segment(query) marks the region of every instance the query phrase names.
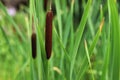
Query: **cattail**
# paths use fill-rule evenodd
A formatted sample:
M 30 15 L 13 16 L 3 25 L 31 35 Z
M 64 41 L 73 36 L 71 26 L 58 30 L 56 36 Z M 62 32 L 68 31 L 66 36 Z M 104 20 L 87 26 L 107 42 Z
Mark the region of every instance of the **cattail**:
M 47 59 L 49 59 L 51 55 L 52 45 L 52 22 L 53 16 L 53 12 L 51 10 L 47 12 L 46 19 L 46 24 L 45 37 L 45 47 Z
M 44 10 L 46 11 L 47 10 L 47 6 L 48 0 L 44 0 Z
M 32 51 L 32 56 L 34 60 L 36 57 L 36 33 L 32 33 L 31 39 Z
M 35 59 L 37 54 L 36 53 L 36 35 L 35 31 L 33 17 L 32 19 L 32 34 L 31 39 L 32 51 L 32 55 L 33 59 Z

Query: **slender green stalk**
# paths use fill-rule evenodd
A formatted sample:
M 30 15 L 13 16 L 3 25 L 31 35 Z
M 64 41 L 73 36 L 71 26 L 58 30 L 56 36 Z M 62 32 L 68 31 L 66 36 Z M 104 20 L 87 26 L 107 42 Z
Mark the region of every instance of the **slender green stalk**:
M 85 46 L 86 54 L 88 60 L 89 66 L 92 72 L 92 63 L 91 65 L 90 57 L 88 49 L 86 39 L 84 42 Z M 93 73 L 91 73 L 92 75 L 92 80 L 95 80 Z

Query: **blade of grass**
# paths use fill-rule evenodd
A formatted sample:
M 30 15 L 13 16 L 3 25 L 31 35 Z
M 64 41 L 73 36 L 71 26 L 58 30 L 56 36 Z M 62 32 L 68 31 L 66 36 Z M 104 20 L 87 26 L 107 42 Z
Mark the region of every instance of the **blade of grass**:
M 59 30 L 59 34 L 61 39 L 62 39 L 62 23 L 61 14 L 60 5 L 60 1 L 59 0 L 55 0 L 55 4 L 57 13 L 57 17 Z
M 48 76 L 47 78 L 48 72 L 48 61 L 46 57 L 44 45 L 44 42 L 41 34 L 42 34 L 39 28 L 39 27 L 38 25 L 37 30 L 39 38 L 39 40 L 41 51 L 41 55 L 42 61 L 41 61 L 43 65 L 42 66 L 43 70 L 41 71 L 43 71 L 43 75 L 44 79 L 46 79 L 47 80 Z M 40 75 L 39 74 L 39 76 L 40 76 Z
M 49 62 L 49 80 L 55 80 L 55 74 L 53 70 L 54 65 L 53 60 L 54 62 L 52 55 L 51 58 Z M 53 55 L 53 52 L 52 53 Z
M 99 29 L 96 35 L 92 44 L 89 49 L 90 55 L 93 51 L 95 46 L 96 45 L 100 35 L 101 35 L 101 33 L 104 23 L 104 18 L 103 18 L 101 23 L 100 24 Z
M 118 12 L 115 1 L 113 0 L 108 0 L 108 5 L 109 17 L 110 21 L 109 21 L 111 29 L 110 28 L 111 32 L 111 52 L 112 60 L 110 61 L 113 61 L 109 63 L 113 63 L 110 65 L 112 65 L 110 73 L 112 74 L 110 74 L 111 76 L 111 80 L 114 80 L 112 79 L 116 80 L 120 80 L 120 75 L 119 77 L 120 73 L 120 48 L 119 50 L 120 46 L 120 30 L 119 19 Z
M 45 78 L 43 76 L 44 72 L 41 70 L 43 69 L 42 66 L 43 65 L 41 55 L 41 51 L 39 38 L 36 40 L 38 41 L 37 44 L 38 42 L 37 49 L 37 60 L 38 70 L 38 74 L 39 80 L 44 80 Z M 38 34 L 37 35 L 38 37 Z
M 38 29 L 40 28 L 38 26 L 36 14 L 34 14 L 33 22 L 32 23 L 34 24 L 36 33 L 37 35 L 37 54 L 36 52 L 37 56 L 37 59 L 35 59 L 35 62 L 37 62 L 37 72 L 38 78 L 39 80 L 43 80 L 47 78 L 44 77 L 45 72 L 43 66 L 41 53 L 40 40 Z M 35 12 L 35 11 L 34 10 L 34 12 Z
M 88 23 L 92 37 L 93 39 L 95 34 L 93 23 L 92 20 L 91 16 L 92 17 L 93 8 L 94 6 L 92 4 L 91 9 L 88 19 Z
M 37 24 L 36 23 L 38 22 L 35 21 L 36 19 L 35 4 L 35 1 L 34 0 L 30 0 L 30 26 L 29 30 L 31 30 L 30 32 L 32 32 L 32 25 L 34 24 L 35 28 L 35 31 L 36 29 Z M 37 76 L 38 74 L 38 79 L 39 77 L 39 73 L 37 74 L 37 73 L 36 69 L 37 71 L 35 63 L 37 61 L 32 59 L 32 55 L 30 53 L 30 61 L 31 73 L 31 77 L 33 80 L 37 80 Z M 38 42 L 38 33 L 36 30 L 36 32 L 37 36 L 37 44 Z M 37 48 L 37 52 L 39 52 L 39 51 L 38 47 Z M 38 46 L 40 44 L 36 45 Z M 31 53 L 31 48 L 30 51 Z M 33 15 L 33 13 L 34 13 L 34 14 Z M 34 21 L 34 22 L 33 23 L 33 21 Z M 30 34 L 31 34 L 32 33 L 30 33 Z M 31 41 L 30 42 L 31 44 Z M 39 65 L 38 64 L 38 66 L 39 66 Z M 38 70 L 39 70 L 39 69 L 38 68 Z
M 91 45 L 90 45 L 89 49 L 88 49 L 90 54 L 89 55 L 91 56 L 96 45 L 101 34 L 102 28 L 104 23 L 104 19 L 103 19 L 97 32 L 95 36 Z M 86 69 L 88 69 L 87 58 L 86 56 L 83 58 L 82 67 L 81 66 L 77 74 L 77 80 L 80 80 L 85 73 Z
M 63 42 L 64 40 L 64 45 L 66 46 L 68 39 L 68 37 L 70 30 L 71 27 L 73 22 L 72 19 L 73 21 L 73 12 L 74 8 L 73 10 L 74 6 L 74 0 L 72 0 L 71 5 L 70 12 L 67 19 L 65 27 L 65 31 L 63 32 L 65 32 L 63 38 L 64 36 L 63 40 L 64 38 Z
M 65 54 L 65 55 L 69 62 L 71 61 L 70 58 L 70 57 L 65 48 L 60 38 L 59 37 L 59 36 L 56 30 L 55 26 L 54 25 L 53 30 L 58 39 L 63 50 Z
M 67 16 L 66 12 L 67 14 L 67 6 L 66 8 L 67 4 L 67 1 L 63 0 L 61 0 L 61 4 L 62 4 L 61 8 L 63 12 L 63 16 L 64 20 L 65 20 Z
M 38 74 L 39 79 L 46 80 L 48 79 L 48 63 L 45 52 L 44 46 L 44 42 L 42 36 L 40 24 L 38 24 L 38 22 L 39 20 L 41 24 L 42 23 L 40 19 L 41 16 L 37 13 L 39 13 L 39 10 L 38 10 L 40 6 L 39 7 L 39 3 L 42 3 L 37 0 L 33 2 L 32 2 L 34 7 L 33 8 L 33 13 L 32 17 L 34 14 L 35 19 L 36 33 L 37 33 L 38 41 L 38 46 L 37 44 L 38 48 L 37 46 L 38 54 L 39 55 L 37 59 L 38 65 L 37 63 L 38 67 L 38 71 L 39 69 Z
M 28 65 L 30 61 L 29 62 L 29 58 L 23 65 L 16 75 L 15 76 L 14 80 L 15 79 L 16 80 L 20 73 L 22 73 Z
M 92 67 L 90 59 L 90 57 L 88 49 L 86 39 L 84 42 L 86 54 L 88 60 L 89 66 L 92 72 Z M 91 74 L 92 76 L 92 80 L 95 80 L 93 73 Z
M 92 2 L 92 0 L 88 0 L 85 10 L 82 17 L 81 21 L 77 30 L 78 30 L 77 33 L 76 37 L 75 41 L 76 39 L 75 44 L 73 50 L 72 54 L 73 52 L 72 59 L 72 60 L 70 68 L 70 80 L 72 80 L 72 77 L 74 65 L 77 53 L 79 45 L 81 41 L 82 35 L 85 27 L 85 23 L 86 24 L 89 12 Z
M 8 44 L 9 47 L 9 51 L 12 53 L 13 57 L 13 59 L 14 57 L 16 61 L 17 59 L 15 53 L 14 55 L 14 50 L 10 43 L 6 34 L 2 26 L 0 25 L 1 30 L 5 39 L 7 44 Z
M 63 38 L 63 43 L 66 48 L 67 46 L 66 45 L 68 40 L 70 40 L 68 38 L 70 30 L 70 29 L 72 26 L 73 21 L 72 23 L 73 15 L 73 10 L 74 4 L 74 0 L 72 0 L 71 3 L 70 14 L 69 14 L 66 22 L 65 27 Z M 63 65 L 64 67 L 64 58 L 66 58 L 66 55 L 65 57 L 66 53 L 64 53 L 65 51 L 65 49 L 62 50 L 64 50 L 62 55 L 61 60 L 61 64 L 62 72 L 65 73 L 64 70 L 65 72 Z M 62 43 L 62 41 L 60 42 Z M 64 73 L 63 75 L 65 75 Z M 63 46 L 64 45 L 62 45 L 62 46 Z M 68 58 L 67 57 L 67 59 L 68 59 Z
M 109 80 L 108 72 L 109 74 L 108 69 L 109 71 L 109 63 L 110 59 L 109 61 L 110 57 L 110 47 L 111 49 L 110 40 L 110 26 L 109 28 L 109 33 L 108 31 L 109 36 L 107 42 L 108 40 L 107 44 L 106 48 L 107 46 L 107 51 L 105 53 L 105 57 L 103 66 L 102 73 L 101 80 Z
M 62 28 L 62 23 L 61 10 L 60 1 L 59 0 L 55 0 L 55 4 L 57 15 L 58 27 L 60 38 L 62 41 L 62 31 L 63 33 Z M 64 74 L 64 67 L 63 69 L 64 64 L 64 60 L 63 62 L 64 58 L 64 54 L 62 50 L 60 50 L 61 52 L 60 67 L 60 68 Z
M 53 32 L 57 38 L 59 42 L 59 44 L 61 47 L 65 56 L 64 56 L 68 63 L 69 64 L 71 62 L 70 57 L 66 50 L 64 45 L 61 40 L 56 30 L 55 25 L 53 28 Z M 62 77 L 62 79 L 66 78 L 70 78 L 67 76 L 65 76 L 65 72 L 62 71 L 62 75 L 61 73 Z M 63 68 L 64 68 L 64 67 L 63 66 Z
M 74 44 L 74 32 L 73 21 L 71 22 L 70 33 L 70 42 L 69 53 L 71 53 L 73 48 Z M 75 0 L 72 0 L 71 5 L 71 12 L 72 14 L 74 9 L 72 8 L 74 8 Z M 73 15 L 71 15 L 72 17 L 72 21 L 73 19 Z M 73 54 L 69 54 L 71 55 Z

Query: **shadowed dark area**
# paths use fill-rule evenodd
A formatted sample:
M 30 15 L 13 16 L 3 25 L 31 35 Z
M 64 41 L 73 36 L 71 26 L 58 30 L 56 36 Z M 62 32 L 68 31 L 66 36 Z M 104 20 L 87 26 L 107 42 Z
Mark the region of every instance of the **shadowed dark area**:
M 28 6 L 29 4 L 29 0 L 1 0 L 1 1 L 5 6 L 10 7 L 16 7 L 14 8 L 19 9 L 20 7 L 20 5 L 24 5 Z

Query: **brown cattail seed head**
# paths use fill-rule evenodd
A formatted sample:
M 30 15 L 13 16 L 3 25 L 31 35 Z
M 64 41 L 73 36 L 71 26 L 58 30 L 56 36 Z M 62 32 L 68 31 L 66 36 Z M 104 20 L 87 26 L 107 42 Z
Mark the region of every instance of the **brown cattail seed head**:
M 37 38 L 36 40 L 36 35 L 34 23 L 34 17 L 32 17 L 32 34 L 31 39 L 32 51 L 32 55 L 33 59 L 35 59 L 37 54 L 36 51 L 36 45 L 37 47 L 36 42 Z
M 31 39 L 32 51 L 32 56 L 34 60 L 36 57 L 36 33 L 32 33 Z
M 47 59 L 49 59 L 51 55 L 52 47 L 52 22 L 53 16 L 53 12 L 50 10 L 51 11 L 47 12 L 46 19 L 46 24 L 45 37 L 45 47 Z

